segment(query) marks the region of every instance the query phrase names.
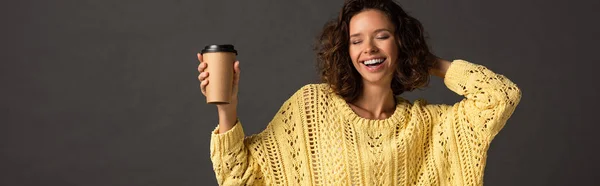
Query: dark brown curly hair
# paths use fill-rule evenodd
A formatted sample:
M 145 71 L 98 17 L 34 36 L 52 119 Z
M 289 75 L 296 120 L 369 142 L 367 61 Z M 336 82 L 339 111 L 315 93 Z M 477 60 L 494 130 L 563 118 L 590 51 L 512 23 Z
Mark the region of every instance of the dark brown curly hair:
M 373 9 L 378 10 L 386 14 L 395 27 L 395 35 L 398 45 L 398 59 L 391 86 L 394 95 L 398 95 L 404 92 L 427 86 L 429 82 L 429 69 L 434 66 L 435 60 L 431 54 L 425 39 L 424 29 L 418 20 L 410 16 L 395 2 L 391 0 L 346 0 L 337 18 L 326 23 L 321 34 L 317 39 L 315 50 L 317 54 L 317 67 L 323 82 L 329 84 L 333 91 L 349 102 L 355 101 L 361 93 L 363 88 L 362 77 L 354 67 L 349 54 L 349 27 L 350 19 L 355 15 L 367 9 Z

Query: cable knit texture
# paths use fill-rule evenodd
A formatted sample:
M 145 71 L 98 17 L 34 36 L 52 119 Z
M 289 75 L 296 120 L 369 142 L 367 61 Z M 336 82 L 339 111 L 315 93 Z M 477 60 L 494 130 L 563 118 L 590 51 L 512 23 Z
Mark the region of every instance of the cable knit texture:
M 437 104 L 428 104 L 423 100 L 417 100 L 412 103 L 400 97 L 396 97 L 397 105 L 393 115 L 387 119 L 377 120 L 362 118 L 356 114 L 340 96 L 332 92 L 327 84 L 310 84 L 301 88 L 286 101 L 266 128 L 258 134 L 246 138 L 239 120 L 232 129 L 222 134 L 218 134 L 218 127 L 213 131 L 211 139 L 211 158 L 218 183 L 222 185 L 476 185 L 482 185 L 488 147 L 494 137 L 505 124 L 520 101 L 521 93 L 518 87 L 503 75 L 496 74 L 485 67 L 462 60 L 454 60 L 447 71 L 444 83 L 451 90 L 460 95 L 465 96 L 463 100 L 453 105 Z

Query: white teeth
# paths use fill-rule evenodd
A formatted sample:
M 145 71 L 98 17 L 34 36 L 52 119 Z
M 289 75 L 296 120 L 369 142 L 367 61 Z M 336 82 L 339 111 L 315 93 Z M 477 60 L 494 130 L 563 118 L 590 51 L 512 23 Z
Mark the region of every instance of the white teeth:
M 362 62 L 366 65 L 369 65 L 383 62 L 385 60 L 382 58 L 380 59 L 373 59 Z

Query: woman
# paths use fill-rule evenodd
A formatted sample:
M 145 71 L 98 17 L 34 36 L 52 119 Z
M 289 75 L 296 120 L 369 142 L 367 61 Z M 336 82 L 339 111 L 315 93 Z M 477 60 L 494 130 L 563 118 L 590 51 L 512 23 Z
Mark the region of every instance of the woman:
M 504 125 L 520 100 L 521 92 L 510 80 L 481 66 L 462 60 L 447 61 L 436 57 L 430 53 L 424 39 L 422 26 L 418 21 L 405 13 L 400 6 L 390 0 L 347 0 L 337 19 L 327 23 L 316 47 L 322 84 L 310 84 L 303 87 L 287 100 L 263 132 L 246 138 L 236 113 L 237 101 L 237 89 L 240 71 L 238 62 L 234 64 L 235 73 L 233 101 L 230 105 L 217 105 L 219 113 L 219 127 L 213 131 L 211 143 L 211 157 L 219 184 L 224 185 L 449 185 L 482 185 L 487 150 L 493 138 Z M 427 85 L 430 75 L 442 77 L 447 88 L 466 98 L 453 105 L 433 105 L 419 99 L 413 103 L 395 95 Z M 198 69 L 203 94 L 209 73 L 203 72 L 207 65 L 201 62 Z

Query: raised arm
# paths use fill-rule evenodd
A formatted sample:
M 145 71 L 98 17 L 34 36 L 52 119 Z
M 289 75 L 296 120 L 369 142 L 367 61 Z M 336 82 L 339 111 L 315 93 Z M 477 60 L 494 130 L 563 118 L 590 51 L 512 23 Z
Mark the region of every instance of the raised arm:
M 249 153 L 247 145 L 244 142 L 245 135 L 239 119 L 232 128 L 224 133 L 218 134 L 219 129 L 218 127 L 212 132 L 210 150 L 213 167 L 219 185 L 243 185 L 247 184 L 251 185 L 258 181 L 262 180 L 263 176 L 260 170 L 260 166 L 256 161 Z
M 450 107 L 439 107 L 438 112 L 447 112 L 453 114 L 453 116 L 447 115 L 444 117 L 453 117 L 454 122 L 466 125 L 465 127 L 473 131 L 481 137 L 492 139 L 505 124 L 514 111 L 520 100 L 521 96 L 521 91 L 513 82 L 501 74 L 497 74 L 483 66 L 462 60 L 455 60 L 451 62 L 439 58 L 437 67 L 431 71 L 432 74 L 443 78 L 446 86 L 451 90 L 460 95 L 464 96 L 464 99 Z
M 221 185 L 264 185 L 273 182 L 283 181 L 281 167 L 272 166 L 281 163 L 279 147 L 275 140 L 276 136 L 282 136 L 286 129 L 292 126 L 300 126 L 293 123 L 299 121 L 297 117 L 300 111 L 296 103 L 301 100 L 301 91 L 298 91 L 285 102 L 271 121 L 263 131 L 258 134 L 247 137 L 246 138 L 241 124 L 238 119 L 231 129 L 223 133 L 219 133 L 219 127 L 215 128 L 211 137 L 211 158 L 218 183 Z

